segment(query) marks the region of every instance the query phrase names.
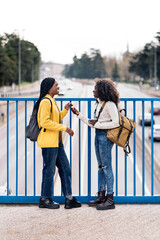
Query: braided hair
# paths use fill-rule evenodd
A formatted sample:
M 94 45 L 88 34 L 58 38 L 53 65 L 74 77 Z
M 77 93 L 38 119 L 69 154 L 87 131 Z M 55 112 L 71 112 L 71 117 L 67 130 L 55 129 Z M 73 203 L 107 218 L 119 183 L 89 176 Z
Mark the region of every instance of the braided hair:
M 49 91 L 52 87 L 55 82 L 55 79 L 53 78 L 49 77 L 42 80 L 44 81 L 41 82 L 40 89 L 40 95 L 34 107 L 34 109 L 38 109 L 39 107 L 39 105 L 42 99 Z
M 119 94 L 115 86 L 113 81 L 108 78 L 106 79 L 98 79 L 96 82 L 95 88 L 97 89 L 98 93 L 98 97 L 101 101 L 105 101 L 106 102 L 111 101 L 115 103 L 117 106 L 120 100 L 119 95 Z

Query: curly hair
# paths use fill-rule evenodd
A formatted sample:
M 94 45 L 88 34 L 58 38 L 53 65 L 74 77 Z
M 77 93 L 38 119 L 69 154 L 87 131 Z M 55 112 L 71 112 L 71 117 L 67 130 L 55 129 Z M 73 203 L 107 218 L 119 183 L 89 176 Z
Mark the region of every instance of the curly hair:
M 120 100 L 119 95 L 119 94 L 115 86 L 113 81 L 108 78 L 106 79 L 97 79 L 95 87 L 96 88 L 98 92 L 98 96 L 101 101 L 105 101 L 106 102 L 111 101 L 115 103 L 117 106 Z

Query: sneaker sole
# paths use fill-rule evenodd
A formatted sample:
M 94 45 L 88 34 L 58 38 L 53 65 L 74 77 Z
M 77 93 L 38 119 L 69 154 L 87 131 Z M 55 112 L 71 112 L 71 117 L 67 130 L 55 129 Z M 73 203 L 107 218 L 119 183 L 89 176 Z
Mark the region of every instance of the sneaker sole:
M 72 207 L 66 206 L 63 207 L 66 209 L 78 208 L 82 206 L 74 206 Z
M 52 209 L 59 209 L 61 207 L 59 205 L 52 207 L 47 207 L 43 205 L 39 205 L 39 208 L 43 208 Z
M 106 210 L 115 209 L 115 206 L 113 206 L 103 207 L 103 208 L 98 206 L 95 208 L 98 210 Z

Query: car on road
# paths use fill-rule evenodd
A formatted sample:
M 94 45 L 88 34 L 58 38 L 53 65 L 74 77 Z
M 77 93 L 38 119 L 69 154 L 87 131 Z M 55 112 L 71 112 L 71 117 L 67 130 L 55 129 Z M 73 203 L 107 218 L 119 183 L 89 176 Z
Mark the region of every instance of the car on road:
M 68 85 L 67 88 L 67 90 L 72 90 L 74 88 L 70 85 Z
M 156 115 L 160 115 L 160 107 L 154 107 L 153 110 L 153 114 Z M 150 112 L 151 114 L 151 110 L 150 108 Z
M 151 126 L 152 118 L 151 117 L 151 113 L 145 112 L 144 115 L 144 125 L 147 126 Z M 139 123 L 142 127 L 143 121 L 142 116 L 143 115 L 139 116 Z M 155 120 L 153 118 L 153 124 L 155 124 Z
M 160 125 L 159 124 L 155 124 L 154 126 L 153 124 L 153 139 L 156 140 L 160 141 Z M 149 137 L 151 140 L 151 129 L 149 132 Z

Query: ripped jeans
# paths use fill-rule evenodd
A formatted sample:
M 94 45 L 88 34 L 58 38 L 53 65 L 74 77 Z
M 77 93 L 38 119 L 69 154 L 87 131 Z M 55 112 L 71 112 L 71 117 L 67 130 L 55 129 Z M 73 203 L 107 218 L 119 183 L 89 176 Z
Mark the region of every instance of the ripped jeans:
M 98 191 L 107 190 L 107 194 L 113 194 L 113 186 L 114 180 L 112 168 L 112 148 L 114 143 L 111 142 L 106 136 L 106 131 L 104 130 L 96 129 L 95 136 L 95 147 L 96 155 L 98 163 Z

